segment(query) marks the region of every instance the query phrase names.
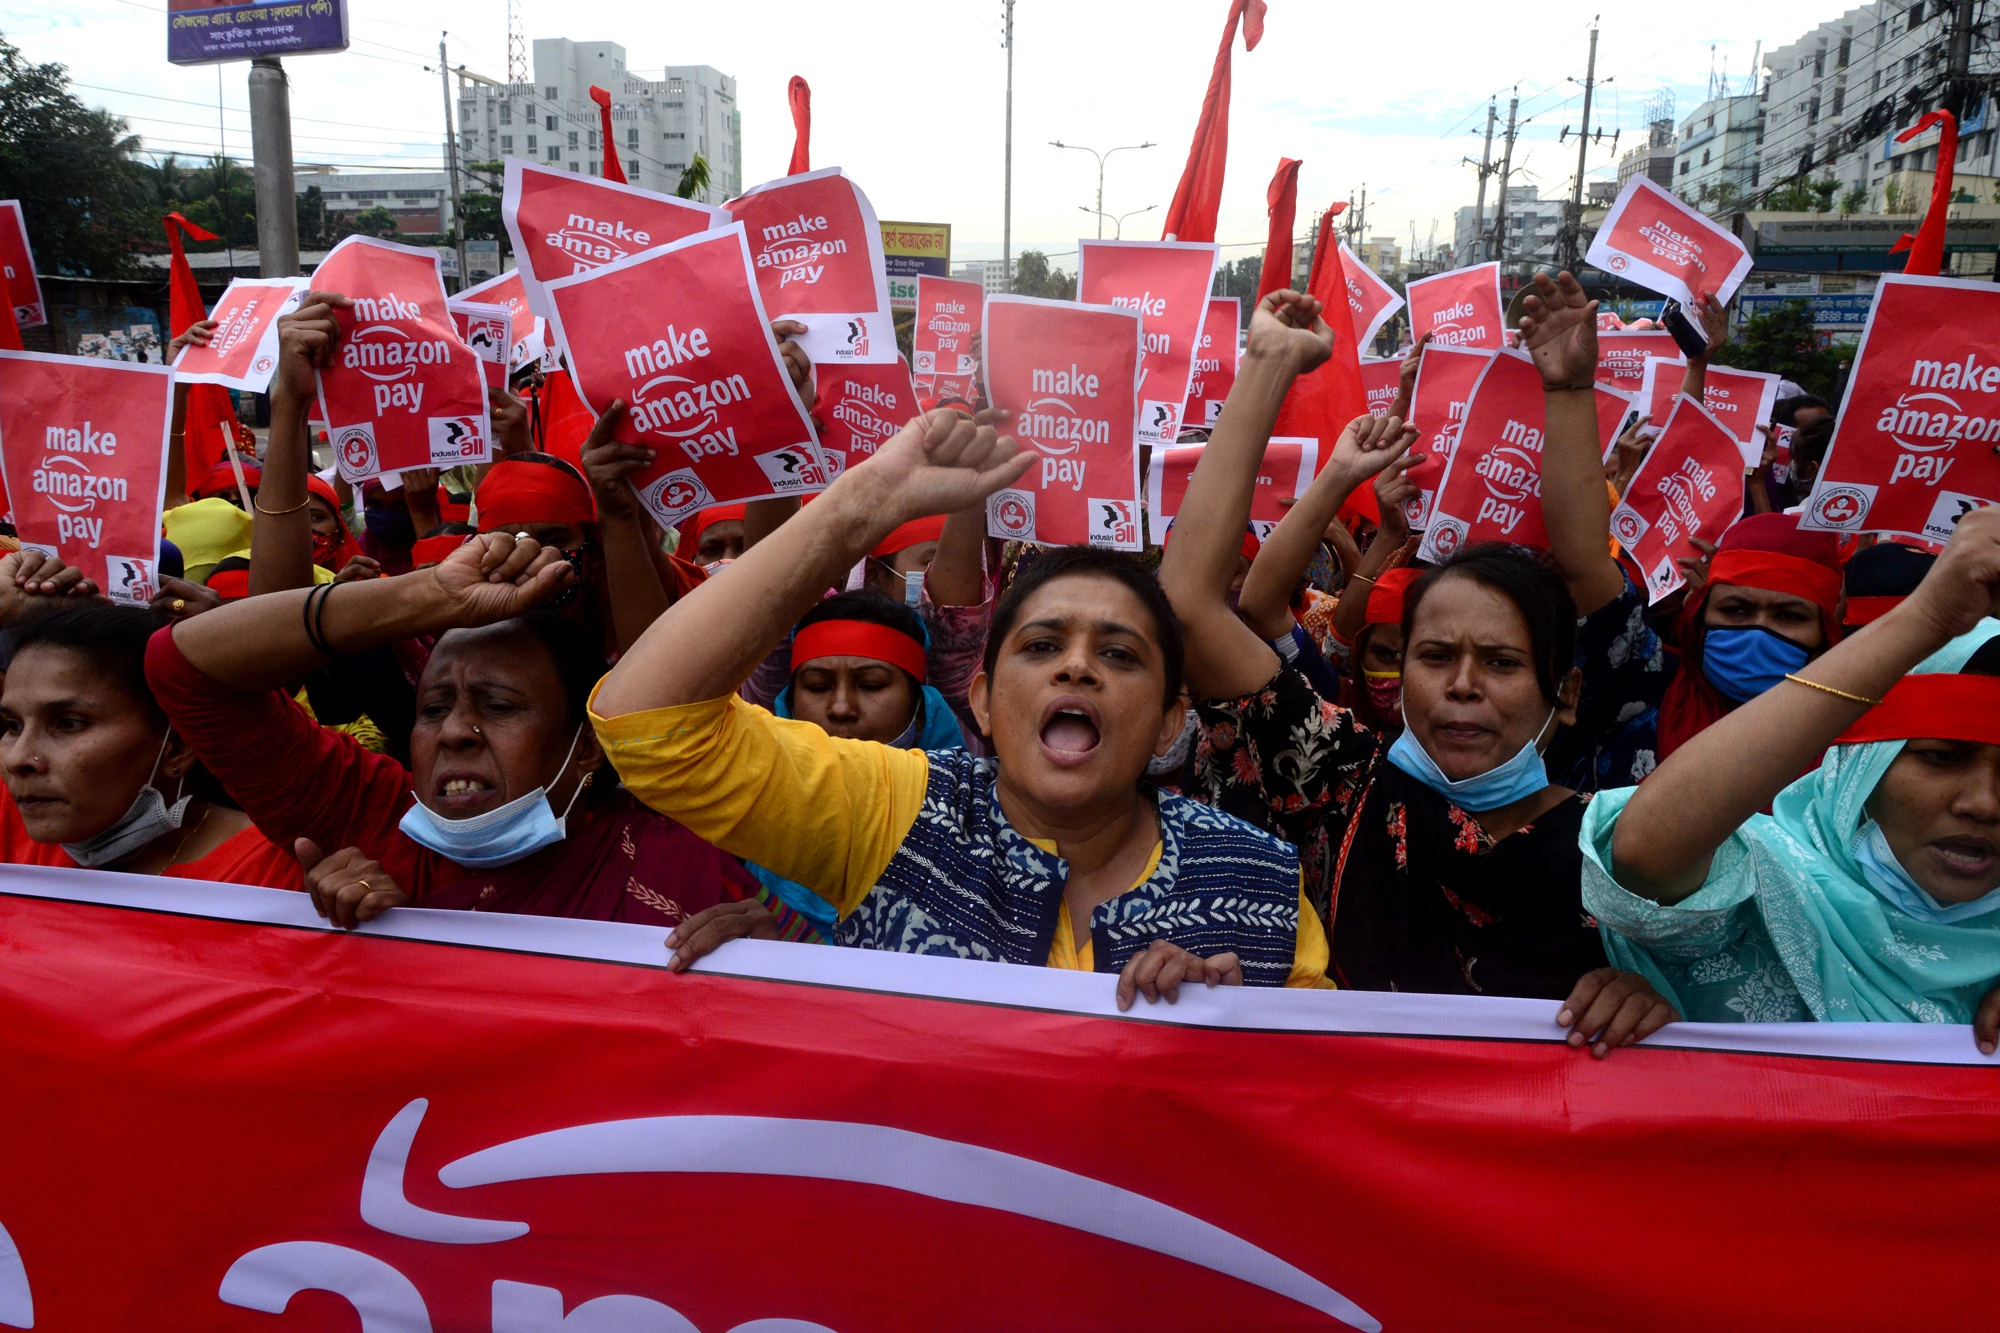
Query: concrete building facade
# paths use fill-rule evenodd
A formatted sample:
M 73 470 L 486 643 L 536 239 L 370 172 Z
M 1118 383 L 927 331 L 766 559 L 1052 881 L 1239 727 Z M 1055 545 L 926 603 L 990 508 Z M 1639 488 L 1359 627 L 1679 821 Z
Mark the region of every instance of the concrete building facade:
M 1679 123 L 1674 142 L 1674 174 L 1671 188 L 1684 200 L 1708 213 L 1726 213 L 1741 207 L 1744 199 L 1760 185 L 1760 149 L 1764 132 L 1764 101 L 1759 95 L 1737 95 L 1711 99 L 1701 104 Z

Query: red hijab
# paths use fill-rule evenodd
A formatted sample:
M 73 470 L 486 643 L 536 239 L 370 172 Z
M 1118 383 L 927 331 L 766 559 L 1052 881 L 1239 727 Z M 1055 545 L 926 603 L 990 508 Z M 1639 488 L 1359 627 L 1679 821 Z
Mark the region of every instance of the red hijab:
M 336 527 L 334 534 L 311 534 L 314 564 L 337 574 L 361 551 L 345 523 L 337 493 L 330 483 L 316 474 L 308 475 L 307 484 L 309 495 L 319 497 L 332 511 Z

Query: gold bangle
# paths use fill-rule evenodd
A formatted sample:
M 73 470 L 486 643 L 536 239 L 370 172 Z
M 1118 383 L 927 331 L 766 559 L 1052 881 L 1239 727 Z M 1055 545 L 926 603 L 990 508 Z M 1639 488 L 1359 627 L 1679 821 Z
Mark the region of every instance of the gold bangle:
M 1593 391 L 1597 386 L 1591 382 L 1560 384 L 1549 384 L 1545 382 L 1543 386 L 1544 393 L 1570 392 Z
M 309 496 L 297 504 L 288 508 L 275 510 L 264 507 L 256 497 L 252 497 L 252 505 L 257 512 L 272 516 L 280 516 L 297 512 L 307 506 L 310 502 L 311 497 Z
M 1364 581 L 1372 584 L 1376 582 L 1374 576 L 1367 576 L 1356 573 L 1348 576 L 1348 581 Z
M 1786 673 L 1784 679 L 1794 682 L 1849 701 L 1866 705 L 1870 707 L 1878 706 L 1884 701 L 1877 698 L 1871 698 L 1847 692 L 1830 686 L 1806 679 L 1791 673 Z

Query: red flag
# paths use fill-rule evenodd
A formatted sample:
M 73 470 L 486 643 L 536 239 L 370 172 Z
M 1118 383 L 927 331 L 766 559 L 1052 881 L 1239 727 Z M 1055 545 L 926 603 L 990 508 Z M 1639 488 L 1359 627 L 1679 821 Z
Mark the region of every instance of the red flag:
M 1257 290 L 1257 298 L 1290 286 L 1292 277 L 1292 232 L 1295 221 L 1298 173 L 1301 163 L 1298 159 L 1282 158 L 1267 190 L 1268 227 L 1266 247 Z
M 1906 142 L 1934 126 L 1941 126 L 1931 200 L 1917 235 L 1904 234 L 1891 249 L 1891 253 L 1909 250 L 1904 272 L 1911 275 L 1939 276 L 1943 259 L 1946 218 L 1953 191 L 1954 166 L 1958 137 L 1958 122 L 1949 110 L 1937 110 L 1929 113 L 1895 138 L 1898 143 Z
M 1333 233 L 1333 219 L 1347 208 L 1345 202 L 1333 205 L 1320 217 L 1307 290 L 1333 312 L 1334 346 L 1329 363 L 1296 381 L 1286 400 L 1273 433 L 1277 436 L 1311 436 L 1319 441 L 1319 457 L 1322 468 L 1347 422 L 1368 413 L 1367 397 L 1351 323 L 1340 318 L 1348 302 L 1346 274 Z M 1379 514 L 1371 487 L 1358 489 L 1343 508 L 1377 521 Z
M 1226 165 L 1232 50 L 1239 20 L 1243 25 L 1246 51 L 1253 50 L 1262 37 L 1266 0 L 1232 0 L 1222 39 L 1205 96 L 1184 171 L 1165 221 L 1162 239 L 1213 242 Z
M 611 97 L 606 89 L 593 86 L 588 89 L 590 98 L 599 108 L 603 147 L 603 178 L 618 183 L 626 183 L 627 178 L 622 168 L 615 145 L 611 109 Z
M 218 385 L 189 385 L 184 425 L 185 476 L 194 480 L 204 476 L 226 458 L 225 422 L 234 422 L 237 416 L 228 391 Z M 182 232 L 198 241 L 214 241 L 221 238 L 188 221 L 180 212 L 170 212 L 163 220 L 170 246 L 170 338 L 179 336 L 192 324 L 207 318 L 207 310 L 183 248 Z
M 788 99 L 795 128 L 795 142 L 786 175 L 798 175 L 810 171 L 811 94 L 809 86 L 803 78 L 795 75 L 788 82 Z

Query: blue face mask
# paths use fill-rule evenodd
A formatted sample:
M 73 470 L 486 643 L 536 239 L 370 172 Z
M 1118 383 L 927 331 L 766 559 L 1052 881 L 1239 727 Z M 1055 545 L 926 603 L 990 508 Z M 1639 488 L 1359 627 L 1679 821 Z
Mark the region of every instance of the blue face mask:
M 1774 687 L 1786 674 L 1798 671 L 1808 663 L 1810 650 L 1781 635 L 1760 627 L 1707 628 L 1702 641 L 1701 662 L 1703 673 L 1719 692 L 1736 703 L 1746 702 Z
M 1950 924 L 1986 914 L 2000 908 L 2000 890 L 1995 890 L 1971 901 L 1949 905 L 1941 904 L 1917 883 L 1900 864 L 1879 825 L 1869 818 L 1857 832 L 1850 849 L 1858 862 L 1871 889 L 1909 917 L 1932 924 Z
M 1539 733 L 1511 758 L 1488 772 L 1455 782 L 1447 777 L 1416 738 L 1405 713 L 1403 730 L 1387 753 L 1389 762 L 1465 810 L 1476 813 L 1501 808 L 1539 792 L 1550 785 L 1538 743 L 1554 722 L 1556 712 L 1553 708 Z
M 473 868 L 491 868 L 512 864 L 565 839 L 567 814 L 590 780 L 588 776 L 580 783 L 561 817 L 554 815 L 543 786 L 484 814 L 464 819 L 448 819 L 434 814 L 419 799 L 400 820 L 398 829 L 420 845 L 457 864 Z M 580 724 L 557 775 L 566 770 L 581 736 Z

